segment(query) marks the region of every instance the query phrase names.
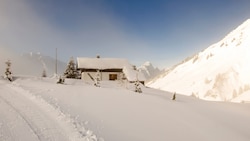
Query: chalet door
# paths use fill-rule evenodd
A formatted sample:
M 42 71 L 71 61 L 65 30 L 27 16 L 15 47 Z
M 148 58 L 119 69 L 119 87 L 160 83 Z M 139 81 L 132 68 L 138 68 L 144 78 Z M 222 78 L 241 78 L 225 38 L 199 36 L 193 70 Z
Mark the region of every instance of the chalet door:
M 117 74 L 109 74 L 109 80 L 117 80 Z

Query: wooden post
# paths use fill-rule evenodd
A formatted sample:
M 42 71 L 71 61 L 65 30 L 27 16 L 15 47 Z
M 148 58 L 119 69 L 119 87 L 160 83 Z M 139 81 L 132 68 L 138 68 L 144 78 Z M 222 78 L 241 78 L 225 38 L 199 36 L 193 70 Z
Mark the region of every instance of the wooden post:
M 55 62 L 55 73 L 57 78 L 57 47 L 56 49 L 56 55 L 55 59 L 56 57 Z

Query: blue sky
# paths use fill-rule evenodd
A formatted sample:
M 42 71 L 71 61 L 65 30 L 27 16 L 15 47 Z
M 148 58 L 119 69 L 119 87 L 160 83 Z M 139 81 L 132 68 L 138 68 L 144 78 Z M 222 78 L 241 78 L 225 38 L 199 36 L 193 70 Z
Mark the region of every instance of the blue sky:
M 113 57 L 126 58 L 132 63 L 136 65 L 140 65 L 146 61 L 150 61 L 156 66 L 163 68 L 169 67 L 198 52 L 217 42 L 243 22 L 250 18 L 250 0 L 0 0 L 0 35 L 0 46 L 14 50 L 21 53 L 30 52 L 40 52 L 46 55 L 55 56 L 55 48 L 58 48 L 58 57 L 63 61 L 67 62 L 71 56 L 76 57 L 94 57 L 98 54 L 102 57 Z

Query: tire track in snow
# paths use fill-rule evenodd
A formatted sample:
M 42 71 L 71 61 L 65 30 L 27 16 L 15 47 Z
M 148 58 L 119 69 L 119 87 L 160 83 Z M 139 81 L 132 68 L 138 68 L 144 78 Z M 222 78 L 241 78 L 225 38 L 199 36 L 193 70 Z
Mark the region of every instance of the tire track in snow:
M 20 86 L 21 85 L 15 82 L 11 84 L 7 84 L 5 89 L 8 89 L 11 93 L 13 95 L 7 98 L 9 100 L 14 97 L 18 99 L 13 99 L 15 100 L 19 100 L 21 99 L 27 102 L 21 102 L 24 103 L 28 103 L 28 105 L 15 105 L 19 102 L 12 101 L 12 106 L 14 102 L 15 103 L 13 107 L 17 109 L 22 115 L 29 124 L 34 130 L 37 135 L 39 136 L 39 140 L 57 140 L 64 141 L 62 140 L 77 141 L 97 141 L 98 139 L 93 133 L 92 131 L 86 130 L 83 126 L 70 116 L 66 115 L 62 112 L 61 113 L 60 107 L 55 107 L 48 103 L 42 98 L 33 94 L 28 90 Z M 34 112 L 34 110 L 38 111 L 42 111 L 40 112 Z M 50 118 L 49 122 L 46 118 Z M 20 109 L 21 106 L 25 108 Z M 30 107 L 36 107 L 36 109 Z
M 77 140 L 76 138 L 72 138 L 72 134 L 70 134 L 66 131 L 61 126 L 57 121 L 57 117 L 58 116 L 54 117 L 48 114 L 48 112 L 53 112 L 53 110 L 46 107 L 46 106 L 42 107 L 38 104 L 33 101 L 32 102 L 32 97 L 25 96 L 25 92 L 18 88 L 18 87 L 11 84 L 10 84 L 5 85 L 1 89 L 4 93 L 0 94 L 2 101 L 4 101 L 12 110 L 16 112 L 16 113 L 15 117 L 17 114 L 26 124 L 35 135 L 37 136 L 37 140 L 42 141 L 55 141 L 59 140 L 62 141 Z M 70 138 L 71 135 L 71 140 Z
M 15 88 L 8 85 L 7 88 L 9 89 L 3 88 L 7 94 L 1 94 L 1 99 L 15 111 L 20 118 L 21 118 L 37 137 L 38 141 L 48 141 L 46 140 L 57 141 L 55 140 L 65 141 L 69 140 L 69 137 L 67 137 L 67 133 L 65 133 L 64 129 L 63 131 L 57 122 L 54 120 L 58 120 L 51 118 L 46 112 L 48 111 L 45 111 L 37 105 L 35 104 L 24 96 L 21 91 L 15 91 Z
M 40 136 L 32 125 L 27 119 L 28 118 L 24 118 L 26 117 L 16 108 L 8 101 L 0 95 L 1 100 L 6 104 L 12 109 L 21 117 L 24 122 L 25 120 L 25 122 L 36 136 L 37 137 L 39 141 L 41 141 L 41 136 Z
M 5 86 L 6 82 L 7 84 L 11 84 L 7 81 L 1 81 L 1 77 L 0 79 L 0 91 L 1 89 L 0 98 L 0 139 L 1 141 L 27 140 L 27 139 L 35 141 L 40 139 L 39 138 L 33 128 L 30 124 L 16 108 L 7 100 L 2 96 L 11 94 L 9 90 L 6 91 Z
M 30 136 L 29 137 L 28 139 L 35 141 L 38 140 L 37 136 L 35 135 L 27 125 L 24 120 L 22 120 L 20 116 L 0 97 L 0 136 L 0 140 L 3 141 L 8 141 L 23 140 L 27 140 L 26 136 Z M 30 138 L 34 137 L 33 138 L 33 139 Z M 21 132 L 24 131 L 26 132 Z M 21 135 L 23 136 L 20 136 Z

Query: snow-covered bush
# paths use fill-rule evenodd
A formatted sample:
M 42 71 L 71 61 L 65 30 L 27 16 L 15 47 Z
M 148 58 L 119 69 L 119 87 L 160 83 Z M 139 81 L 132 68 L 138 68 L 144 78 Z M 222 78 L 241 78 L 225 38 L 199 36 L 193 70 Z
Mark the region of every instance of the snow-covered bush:
M 64 84 L 65 80 L 65 79 L 60 76 L 58 81 L 57 84 Z
M 139 80 L 137 79 L 134 84 L 135 84 L 135 92 L 142 93 L 142 90 L 141 89 Z
M 45 68 L 42 73 L 42 77 L 47 77 L 47 74 Z
M 176 93 L 174 92 L 172 99 L 172 100 L 176 100 Z

